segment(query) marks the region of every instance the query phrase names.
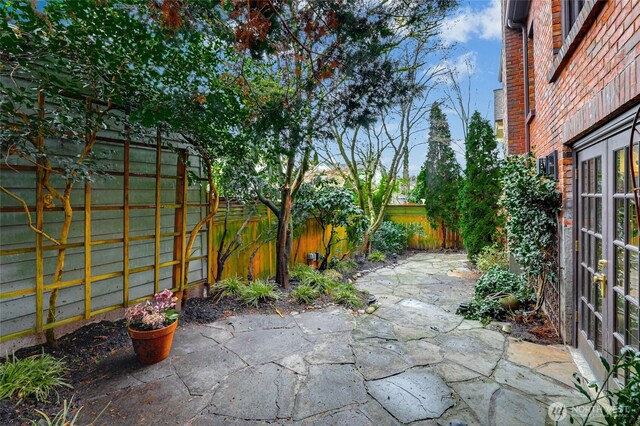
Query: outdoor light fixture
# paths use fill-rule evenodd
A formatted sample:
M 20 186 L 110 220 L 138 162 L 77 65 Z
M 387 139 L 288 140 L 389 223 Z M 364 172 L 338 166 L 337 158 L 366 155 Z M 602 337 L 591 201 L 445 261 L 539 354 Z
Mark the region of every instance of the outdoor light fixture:
M 542 157 L 538 157 L 537 162 L 537 170 L 538 174 L 557 180 L 558 179 L 557 170 L 557 158 L 558 154 L 556 149 L 554 151 L 546 156 Z

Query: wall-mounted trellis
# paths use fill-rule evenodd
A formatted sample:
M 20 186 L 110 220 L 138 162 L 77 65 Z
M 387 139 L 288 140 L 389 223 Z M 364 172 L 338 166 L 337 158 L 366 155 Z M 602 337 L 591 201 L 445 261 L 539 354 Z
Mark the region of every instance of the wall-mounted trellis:
M 1 340 L 7 340 L 94 316 L 135 303 L 166 287 L 178 292 L 211 279 L 211 274 L 206 267 L 213 259 L 213 245 L 206 242 L 213 237 L 213 219 L 203 231 L 195 252 L 188 256 L 184 254 L 189 227 L 207 214 L 211 206 L 201 201 L 207 199 L 204 188 L 197 182 L 190 186 L 185 164 L 186 150 L 173 151 L 163 147 L 163 137 L 158 131 L 155 146 L 129 140 L 119 140 L 106 136 L 100 137 L 100 148 L 118 152 L 112 160 L 117 166 L 94 184 L 87 182 L 72 206 L 74 218 L 70 240 L 67 244 L 53 244 L 26 226 L 24 207 L 4 193 L 0 207 L 2 238 L 0 257 L 3 269 L 0 291 L 2 330 Z M 35 166 L 1 164 L 0 169 L 3 186 L 33 202 L 27 209 L 35 216 L 35 229 L 49 233 L 59 227 L 62 208 L 46 201 L 40 173 Z M 63 292 L 56 322 L 44 323 L 44 313 L 48 308 L 46 295 L 55 289 Z M 64 273 L 65 279 L 58 283 L 50 284 L 52 260 L 60 250 L 65 250 L 68 258 Z M 185 282 L 183 271 L 189 262 L 191 271 L 189 283 Z M 197 158 L 190 158 L 191 164 L 198 165 Z M 131 277 L 138 277 L 132 286 Z

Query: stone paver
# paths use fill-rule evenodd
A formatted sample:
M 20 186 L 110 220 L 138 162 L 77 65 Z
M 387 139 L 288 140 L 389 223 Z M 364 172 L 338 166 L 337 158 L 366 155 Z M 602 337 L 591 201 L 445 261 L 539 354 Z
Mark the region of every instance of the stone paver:
M 310 366 L 308 375 L 297 396 L 294 411 L 294 420 L 300 420 L 321 413 L 344 407 L 353 404 L 364 403 L 368 400 L 362 378 L 352 365 L 341 365 L 329 364 L 325 366 Z
M 385 409 L 401 422 L 408 423 L 419 420 L 439 418 L 445 410 L 454 405 L 451 395 L 451 390 L 441 378 L 429 369 L 423 367 L 412 369 L 404 373 L 383 379 L 367 382 L 367 390 Z
M 516 340 L 455 314 L 456 306 L 472 296 L 474 283 L 463 254 L 440 254 L 420 253 L 397 265 L 368 272 L 356 281 L 356 286 L 377 296 L 379 308 L 371 315 L 359 315 L 338 306 L 292 316 L 266 315 L 233 316 L 207 325 L 179 327 L 175 337 L 172 354 L 167 360 L 152 366 L 140 366 L 131 353 L 118 354 L 98 367 L 101 379 L 85 385 L 81 423 L 87 423 L 111 401 L 101 418 L 106 424 L 277 425 L 446 425 L 491 425 L 550 424 L 546 407 L 556 400 L 568 405 L 583 401 L 573 387 L 571 374 L 577 370 L 568 351 L 562 346 L 542 346 Z

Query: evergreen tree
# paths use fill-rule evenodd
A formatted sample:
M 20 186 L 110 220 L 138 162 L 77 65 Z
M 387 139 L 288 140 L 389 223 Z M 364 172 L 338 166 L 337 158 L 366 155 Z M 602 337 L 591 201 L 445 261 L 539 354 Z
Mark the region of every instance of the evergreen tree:
M 430 112 L 430 127 L 428 139 L 428 148 L 427 157 L 418 178 L 417 187 L 422 189 L 422 196 L 425 200 L 426 213 L 432 226 L 440 229 L 442 238 L 442 247 L 446 247 L 446 230 L 458 228 L 458 214 L 457 207 L 461 170 L 451 146 L 451 136 L 448 122 L 439 105 L 434 103 Z
M 466 151 L 465 155 L 466 159 L 465 179 L 460 196 L 461 227 L 464 243 L 470 259 L 474 258 L 483 248 L 496 242 L 497 230 L 502 222 L 499 206 L 499 195 L 501 191 L 499 180 L 500 174 L 496 139 L 489 121 L 482 118 L 476 110 L 471 118 L 467 138 L 465 142 Z

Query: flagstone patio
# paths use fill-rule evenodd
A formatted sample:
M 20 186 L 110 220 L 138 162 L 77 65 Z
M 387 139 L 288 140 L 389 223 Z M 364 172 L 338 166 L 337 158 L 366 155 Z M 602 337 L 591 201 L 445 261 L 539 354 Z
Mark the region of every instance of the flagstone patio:
M 463 267 L 467 258 L 462 254 L 434 254 L 420 253 L 398 265 L 371 272 L 358 279 L 357 286 L 376 295 L 380 308 L 372 314 L 355 314 L 338 306 L 281 318 L 276 314 L 232 317 L 206 325 L 180 327 L 176 333 L 171 358 L 152 366 L 141 366 L 129 355 L 116 356 L 99 367 L 105 373 L 98 385 L 91 383 L 83 391 L 83 420 L 88 421 L 110 403 L 100 419 L 110 425 L 154 424 L 231 425 L 406 425 L 536 425 L 553 424 L 547 413 L 549 403 L 560 402 L 569 405 L 584 401 L 572 385 L 572 373 L 578 370 L 564 346 L 543 346 L 520 341 L 455 314 L 456 305 L 472 296 L 474 280 L 450 275 L 449 271 Z

